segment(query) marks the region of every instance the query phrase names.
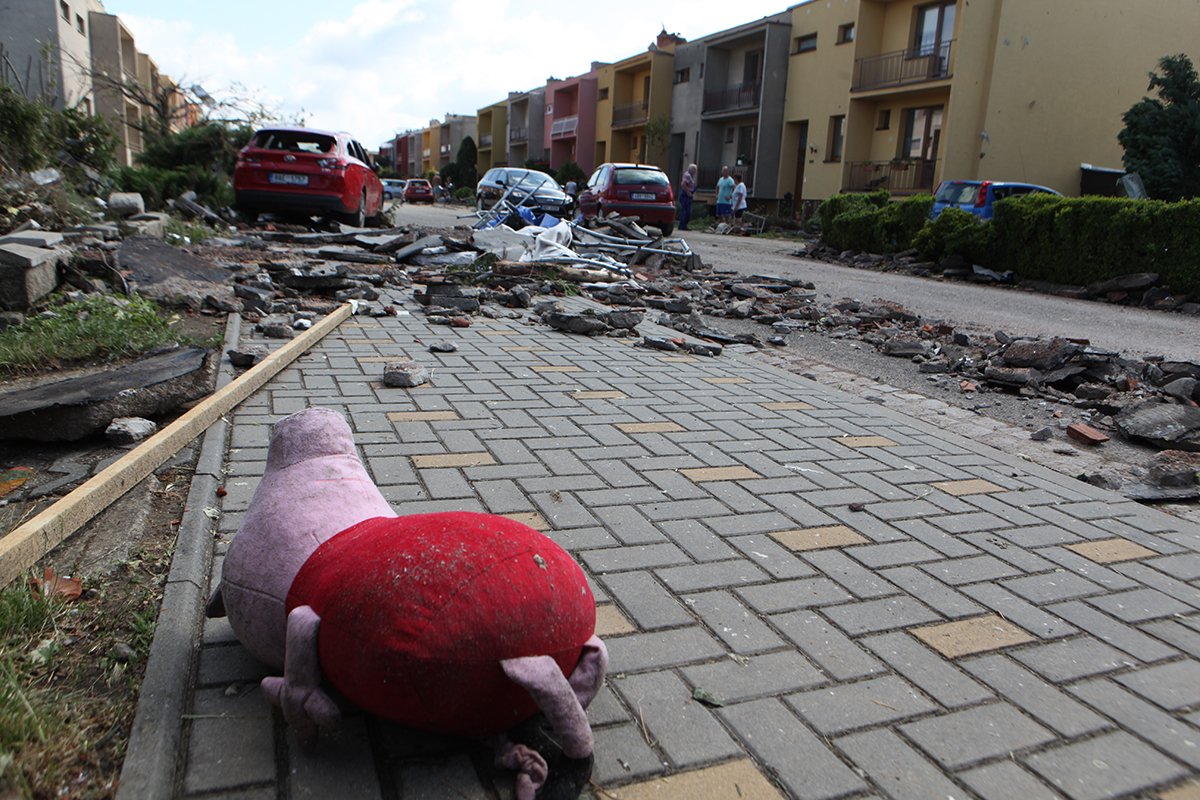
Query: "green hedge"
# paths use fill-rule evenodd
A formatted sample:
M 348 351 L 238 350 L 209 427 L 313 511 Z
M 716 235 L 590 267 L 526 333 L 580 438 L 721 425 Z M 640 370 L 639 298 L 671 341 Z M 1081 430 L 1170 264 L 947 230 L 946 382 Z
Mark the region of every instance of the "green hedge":
M 881 191 L 868 194 L 848 194 L 838 195 L 822 203 L 818 211 L 822 224 L 823 238 L 827 244 L 840 250 L 851 249 L 879 252 L 897 252 L 911 247 L 913 238 L 923 227 L 932 205 L 932 196 L 921 195 L 889 203 L 888 193 Z
M 995 246 L 991 260 L 996 269 L 1012 270 L 1023 278 L 1081 285 L 1135 272 L 1158 272 L 1162 283 L 1176 292 L 1200 296 L 1200 199 L 1172 202 L 1093 197 L 1071 198 L 1035 196 L 998 202 L 993 223 Z
M 928 220 L 914 237 L 912 243 L 923 260 L 938 261 L 949 255 L 960 255 L 970 263 L 988 264 L 993 260 L 994 248 L 992 244 L 994 228 L 973 214 L 957 208 L 947 208 L 933 221 Z

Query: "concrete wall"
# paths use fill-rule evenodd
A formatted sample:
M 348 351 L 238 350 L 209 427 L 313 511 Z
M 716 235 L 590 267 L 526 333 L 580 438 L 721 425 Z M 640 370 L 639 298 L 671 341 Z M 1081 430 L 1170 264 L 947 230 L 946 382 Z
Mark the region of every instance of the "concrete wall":
M 62 17 L 58 0 L 0 0 L 0 43 L 16 74 L 15 79 L 30 97 L 45 97 L 57 108 L 78 108 L 90 112 L 95 104 L 90 74 L 89 11 L 95 0 L 69 0 L 67 19 Z M 5 80 L 13 81 L 14 76 L 10 73 Z

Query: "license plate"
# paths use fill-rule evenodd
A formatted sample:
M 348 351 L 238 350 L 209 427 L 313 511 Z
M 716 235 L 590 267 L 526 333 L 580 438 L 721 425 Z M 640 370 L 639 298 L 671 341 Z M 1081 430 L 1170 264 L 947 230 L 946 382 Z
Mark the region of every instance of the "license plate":
M 273 184 L 281 184 L 306 186 L 308 183 L 308 176 L 304 175 L 283 173 L 269 173 L 269 182 Z
M 635 192 L 631 194 L 632 199 L 638 201 L 652 201 L 656 199 L 656 195 L 652 193 Z

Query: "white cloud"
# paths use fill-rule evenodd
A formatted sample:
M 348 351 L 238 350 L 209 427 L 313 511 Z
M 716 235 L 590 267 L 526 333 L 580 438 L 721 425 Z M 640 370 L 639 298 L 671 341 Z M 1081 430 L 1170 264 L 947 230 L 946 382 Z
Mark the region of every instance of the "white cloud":
M 247 28 L 230 32 L 230 15 L 217 12 L 191 19 L 177 17 L 188 4 L 155 4 L 154 14 L 122 14 L 119 0 L 109 0 L 109 11 L 121 15 L 135 34 L 139 48 L 153 57 L 163 71 L 186 83 L 199 83 L 218 98 L 236 84 L 248 88 L 265 105 L 293 115 L 303 110 L 310 125 L 348 130 L 372 148 L 396 131 L 423 126 L 448 112 L 467 114 L 505 98 L 510 91 L 523 91 L 543 84 L 550 75 L 561 78 L 587 71 L 592 61 L 618 60 L 643 51 L 663 26 L 693 39 L 785 9 L 788 5 L 745 0 L 739 3 L 673 0 L 653 4 L 651 12 L 638 0 L 610 0 L 595 8 L 497 0 L 360 0 L 334 17 L 329 5 L 310 15 L 301 34 L 283 42 L 271 34 L 269 7 L 231 17 Z

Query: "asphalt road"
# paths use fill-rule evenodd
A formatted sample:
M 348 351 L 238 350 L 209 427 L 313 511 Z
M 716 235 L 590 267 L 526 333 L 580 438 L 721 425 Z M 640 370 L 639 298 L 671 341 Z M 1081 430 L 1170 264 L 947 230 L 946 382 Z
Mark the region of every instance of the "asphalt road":
M 1027 291 L 856 269 L 795 257 L 796 244 L 787 240 L 720 236 L 692 231 L 685 234 L 688 243 L 711 267 L 735 269 L 744 274 L 766 273 L 811 281 L 819 293 L 835 300 L 845 297 L 867 300 L 881 298 L 897 302 L 929 320 L 939 320 L 970 332 L 1003 330 L 1012 335 L 1060 336 L 1089 339 L 1094 346 L 1137 356 L 1160 355 L 1168 359 L 1200 362 L 1200 317 L 1182 315 L 1032 293 Z M 467 206 L 398 206 L 396 223 L 444 227 L 470 222 L 456 217 L 469 213 Z M 1141 271 L 1139 265 L 1131 263 L 1129 273 Z

